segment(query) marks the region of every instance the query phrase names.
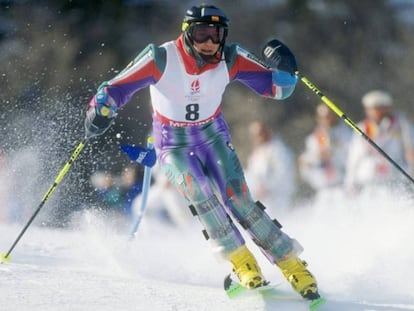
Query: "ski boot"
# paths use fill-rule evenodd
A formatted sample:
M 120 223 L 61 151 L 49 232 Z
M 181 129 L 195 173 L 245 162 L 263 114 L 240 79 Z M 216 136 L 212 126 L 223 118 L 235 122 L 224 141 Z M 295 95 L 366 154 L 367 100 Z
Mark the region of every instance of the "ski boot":
M 233 270 L 239 279 L 241 285 L 249 289 L 257 288 L 265 284 L 266 282 L 254 256 L 244 244 L 229 254 L 227 257 L 233 265 Z
M 314 300 L 320 298 L 320 296 L 318 292 L 317 283 L 315 278 L 306 267 L 308 265 L 298 257 L 290 257 L 285 259 L 280 260 L 277 264 L 285 278 L 289 281 L 295 291 L 299 293 L 303 298 L 310 300 Z

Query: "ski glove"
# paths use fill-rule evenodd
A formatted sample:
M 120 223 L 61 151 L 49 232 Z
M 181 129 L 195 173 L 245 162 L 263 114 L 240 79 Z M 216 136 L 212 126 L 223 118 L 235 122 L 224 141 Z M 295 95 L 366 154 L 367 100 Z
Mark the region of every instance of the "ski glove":
M 295 57 L 288 47 L 278 40 L 274 39 L 267 43 L 263 49 L 262 54 L 264 58 L 268 65 L 279 70 L 287 72 L 293 75 L 298 69 Z
M 115 103 L 111 97 L 107 95 L 104 89 L 102 89 L 93 97 L 89 105 L 89 108 L 86 113 L 85 125 L 86 137 L 88 138 L 101 135 L 109 129 L 113 122 L 116 116 L 117 107 Z
M 152 167 L 155 165 L 156 161 L 156 153 L 154 148 L 145 148 L 137 146 L 127 145 L 122 145 L 121 144 L 120 149 L 127 154 L 130 159 L 148 167 Z
M 113 118 L 116 116 L 116 112 L 118 108 L 114 101 L 105 91 L 105 89 L 101 89 L 97 93 L 92 100 L 91 105 L 96 107 L 96 111 L 98 115 L 109 118 Z

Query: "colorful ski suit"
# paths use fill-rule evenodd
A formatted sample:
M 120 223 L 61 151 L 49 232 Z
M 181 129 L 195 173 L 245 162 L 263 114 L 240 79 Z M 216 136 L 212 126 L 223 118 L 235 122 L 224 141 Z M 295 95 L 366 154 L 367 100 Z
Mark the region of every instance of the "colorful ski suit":
M 228 216 L 229 213 L 246 229 L 270 261 L 277 262 L 288 254 L 294 254 L 300 248 L 295 241 L 282 232 L 278 226 L 251 197 L 239 160 L 232 145 L 228 127 L 221 113 L 221 100 L 227 84 L 234 81 L 239 81 L 262 96 L 278 99 L 286 98 L 293 92 L 296 81 L 292 81 L 292 75 L 268 67 L 256 57 L 236 44 L 225 46 L 222 56 L 223 60 L 216 64 L 204 64 L 200 66 L 187 50 L 182 35 L 175 41 L 170 41 L 158 47 L 152 44 L 146 47 L 130 65 L 113 79 L 102 84 L 98 92 L 104 92 L 119 106 L 126 104 L 135 92 L 149 86 L 153 110 L 153 135 L 159 163 L 162 169 L 181 194 L 186 198 L 205 229 L 204 234 L 212 243 L 216 251 L 225 256 L 245 243 L 240 233 Z

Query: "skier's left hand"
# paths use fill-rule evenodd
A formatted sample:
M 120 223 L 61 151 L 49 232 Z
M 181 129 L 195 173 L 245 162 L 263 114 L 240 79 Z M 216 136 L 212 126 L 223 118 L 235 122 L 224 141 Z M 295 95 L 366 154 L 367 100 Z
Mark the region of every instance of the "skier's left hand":
M 293 75 L 298 69 L 295 56 L 294 55 L 287 46 L 277 39 L 273 39 L 266 44 L 262 51 L 262 54 L 267 64 L 276 69 L 287 72 Z
M 150 167 L 154 166 L 156 162 L 156 153 L 154 148 L 145 148 L 137 146 L 127 145 L 122 145 L 121 144 L 120 149 L 126 153 L 130 159 L 139 163 L 145 166 Z

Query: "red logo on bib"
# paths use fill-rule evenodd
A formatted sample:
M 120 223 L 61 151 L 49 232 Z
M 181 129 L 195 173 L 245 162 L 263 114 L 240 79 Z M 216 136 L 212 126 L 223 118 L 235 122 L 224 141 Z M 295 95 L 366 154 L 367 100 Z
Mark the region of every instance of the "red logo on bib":
M 200 83 L 198 79 L 197 79 L 192 82 L 190 88 L 191 86 L 191 91 L 194 92 L 199 92 L 200 88 Z

